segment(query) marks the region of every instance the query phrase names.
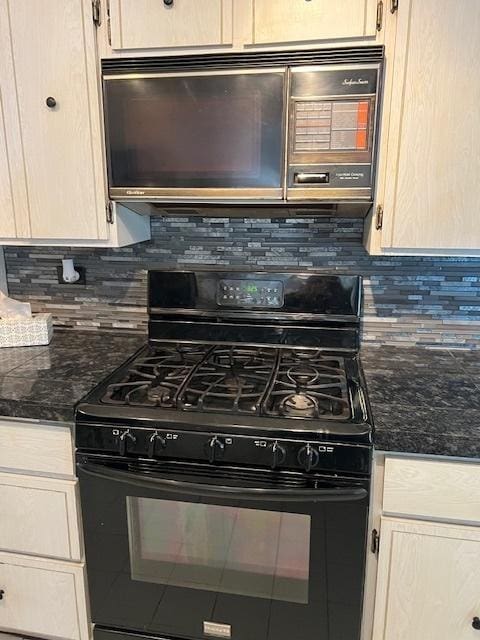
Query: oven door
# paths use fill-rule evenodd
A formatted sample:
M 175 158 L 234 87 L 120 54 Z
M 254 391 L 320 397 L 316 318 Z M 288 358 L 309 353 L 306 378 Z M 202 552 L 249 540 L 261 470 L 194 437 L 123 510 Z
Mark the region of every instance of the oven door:
M 258 198 L 279 199 L 283 197 L 284 150 L 286 69 L 276 69 L 161 74 L 105 75 L 104 80 L 104 101 L 110 198 L 123 200 L 170 201 L 213 201 L 225 199 L 246 200 Z
M 97 640 L 116 632 L 198 640 L 209 637 L 230 638 L 237 640 L 338 640 L 358 640 L 360 632 L 368 504 L 368 481 L 304 475 L 169 463 L 117 462 L 78 455 L 77 468 L 80 483 L 92 617 Z

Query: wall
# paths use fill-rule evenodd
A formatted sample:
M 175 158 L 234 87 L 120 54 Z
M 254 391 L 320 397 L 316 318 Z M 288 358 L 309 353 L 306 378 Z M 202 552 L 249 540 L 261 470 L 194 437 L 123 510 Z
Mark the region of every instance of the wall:
M 154 267 L 175 268 L 197 268 L 203 265 L 225 265 L 261 269 L 301 269 L 364 275 L 363 340 L 376 343 L 443 345 L 465 348 L 480 347 L 480 259 L 446 258 L 371 257 L 364 250 L 361 241 L 363 221 L 354 219 L 257 219 L 199 218 L 193 217 L 152 218 L 152 241 L 120 249 L 65 249 L 40 247 L 9 247 L 5 250 L 10 296 L 31 302 L 34 310 L 52 312 L 57 325 L 86 329 L 119 328 L 145 331 L 146 315 L 146 269 Z M 76 263 L 87 268 L 87 286 L 57 285 L 56 267 L 61 258 L 74 256 Z

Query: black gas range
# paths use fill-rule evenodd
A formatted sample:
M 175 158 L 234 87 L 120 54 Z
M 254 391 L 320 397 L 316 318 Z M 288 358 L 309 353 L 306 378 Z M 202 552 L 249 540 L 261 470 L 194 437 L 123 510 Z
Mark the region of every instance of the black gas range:
M 150 271 L 149 276 L 149 342 L 80 403 L 76 413 L 77 472 L 80 480 L 92 614 L 97 638 L 140 635 L 194 640 L 209 637 L 261 640 L 306 639 L 315 633 L 320 640 L 359 639 L 370 478 L 372 427 L 358 356 L 361 279 L 351 276 L 290 273 Z M 118 605 L 130 593 L 129 607 Z

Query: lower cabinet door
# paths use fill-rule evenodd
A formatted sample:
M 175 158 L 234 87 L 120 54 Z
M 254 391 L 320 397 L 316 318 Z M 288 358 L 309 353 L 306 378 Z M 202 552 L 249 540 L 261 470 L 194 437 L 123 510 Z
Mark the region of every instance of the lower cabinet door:
M 63 640 L 89 640 L 89 627 L 83 565 L 59 562 L 4 553 L 0 554 L 0 631 Z
M 0 514 L 6 514 L 0 526 L 0 550 L 23 554 L 30 554 L 68 560 L 81 561 L 81 549 L 77 508 L 76 486 L 77 481 L 30 476 L 0 472 Z
M 381 527 L 379 565 L 375 609 L 373 640 L 474 640 L 480 638 L 480 631 L 475 628 L 480 622 L 475 618 L 480 618 L 480 528 L 432 523 L 383 517 Z

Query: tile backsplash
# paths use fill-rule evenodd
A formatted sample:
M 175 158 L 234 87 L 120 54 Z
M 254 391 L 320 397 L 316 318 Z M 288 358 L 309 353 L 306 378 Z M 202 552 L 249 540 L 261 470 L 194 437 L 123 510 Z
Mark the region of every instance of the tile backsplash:
M 363 221 L 358 219 L 309 218 L 281 219 L 202 218 L 188 217 L 152 217 L 152 239 L 134 246 L 117 249 L 38 247 L 5 247 L 5 255 L 10 296 L 30 301 L 35 312 L 52 312 L 56 325 L 92 330 L 121 328 L 138 331 L 146 331 L 146 270 L 150 268 L 198 268 L 204 266 L 223 266 L 263 270 L 302 269 L 363 275 L 364 281 L 363 320 L 363 341 L 373 343 L 480 348 L 480 258 L 394 257 L 368 256 L 362 245 Z M 56 267 L 64 257 L 74 257 L 75 263 L 87 269 L 87 286 L 58 285 Z

